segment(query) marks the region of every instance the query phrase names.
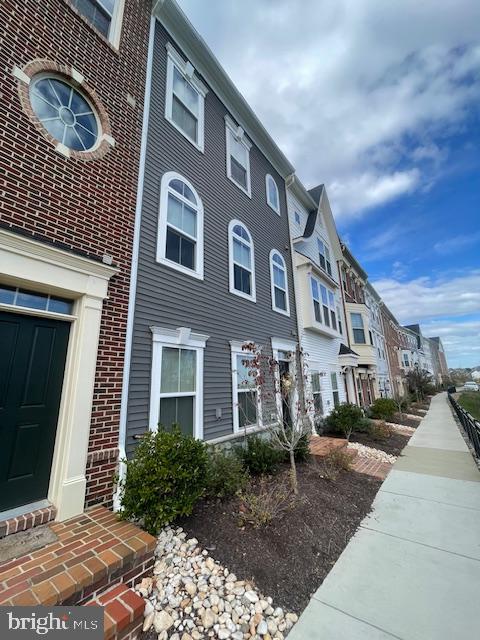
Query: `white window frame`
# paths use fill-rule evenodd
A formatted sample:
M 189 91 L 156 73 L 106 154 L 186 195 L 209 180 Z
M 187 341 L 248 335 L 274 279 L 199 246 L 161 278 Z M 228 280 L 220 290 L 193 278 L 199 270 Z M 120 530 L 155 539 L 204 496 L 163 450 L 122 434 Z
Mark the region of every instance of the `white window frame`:
M 173 47 L 169 42 L 166 46 L 167 52 L 167 74 L 166 85 L 165 108 L 165 117 L 175 129 L 181 133 L 193 146 L 203 153 L 204 151 L 204 103 L 208 90 L 204 83 L 199 79 L 192 64 L 188 61 L 184 61 L 178 52 Z M 183 77 L 198 94 L 198 115 L 197 140 L 193 140 L 187 134 L 173 119 L 172 113 L 173 105 L 173 86 L 174 66 Z
M 250 155 L 250 152 L 252 145 L 246 136 L 242 127 L 236 125 L 232 119 L 227 115 L 225 116 L 226 132 L 226 172 L 227 176 L 236 186 L 238 188 L 251 199 Z M 247 187 L 246 189 L 233 178 L 231 170 L 231 139 L 232 137 L 239 143 L 243 145 L 247 152 L 247 162 L 246 173 Z
M 196 352 L 195 390 L 194 411 L 194 423 L 193 436 L 198 439 L 203 439 L 203 386 L 204 352 L 209 336 L 193 333 L 190 328 L 182 327 L 175 329 L 154 326 L 150 327 L 152 334 L 152 355 L 150 401 L 149 418 L 149 430 L 154 432 L 158 431 L 158 426 L 160 411 L 160 400 L 161 378 L 163 347 L 192 350 Z
M 272 305 L 273 310 L 286 316 L 290 316 L 289 296 L 288 285 L 288 274 L 286 266 L 286 262 L 284 258 L 280 252 L 276 249 L 272 249 L 269 256 L 270 272 L 271 295 Z M 286 306 L 286 310 L 282 309 L 276 306 L 275 301 L 275 287 L 277 286 L 274 282 L 274 263 L 273 259 L 275 255 L 279 256 L 282 261 L 285 278 L 285 289 L 282 290 L 285 292 Z
M 309 372 L 308 382 L 311 399 L 312 404 L 310 414 L 311 412 L 311 418 L 315 428 L 315 417 L 323 418 L 325 415 L 325 411 L 324 392 L 322 382 L 322 378 L 323 376 L 320 368 L 314 367 Z M 319 395 L 321 400 L 322 411 L 320 416 L 316 416 L 315 409 L 315 395 Z M 319 385 L 319 390 L 314 392 L 313 384 L 313 375 L 318 375 Z
M 317 237 L 317 247 L 319 254 L 319 266 L 329 277 L 333 278 L 333 272 L 331 258 L 331 254 L 330 249 L 327 243 L 321 237 Z M 322 267 L 320 259 L 320 255 L 322 255 L 325 261 L 325 268 Z M 331 266 L 329 271 L 327 265 Z
M 240 427 L 238 409 L 238 383 L 237 356 L 242 355 L 247 359 L 255 356 L 252 352 L 243 349 L 244 345 L 253 343 L 247 340 L 242 342 L 238 341 L 230 341 L 231 353 L 232 390 L 232 414 L 233 434 L 255 431 L 263 427 L 260 391 L 258 387 L 255 388 L 256 392 L 257 420 L 256 424 L 246 427 Z
M 350 321 L 352 333 L 352 340 L 353 344 L 360 345 L 368 345 L 367 339 L 366 326 L 365 320 L 363 314 L 359 312 L 350 312 Z M 364 340 L 363 342 L 356 342 L 355 335 L 355 330 L 359 331 L 363 330 Z M 354 327 L 353 322 L 353 316 L 360 316 L 362 323 L 362 327 Z
M 244 223 L 237 219 L 234 219 L 229 222 L 228 230 L 229 260 L 229 292 L 250 301 L 256 302 L 255 270 L 255 266 L 254 243 L 250 231 Z M 249 243 L 251 259 L 251 294 L 249 295 L 243 292 L 237 290 L 234 286 L 234 266 L 233 235 L 233 229 L 235 225 L 240 225 L 247 233 L 249 237 Z
M 202 201 L 192 184 L 183 176 L 175 172 L 167 172 L 162 176 L 161 185 L 158 225 L 156 260 L 157 262 L 195 278 L 203 280 L 204 276 L 204 213 Z M 168 196 L 170 192 L 169 185 L 171 181 L 176 179 L 185 183 L 194 195 L 197 201 L 197 234 L 195 252 L 195 269 L 190 269 L 180 264 L 166 258 L 167 217 L 168 207 Z M 191 202 L 185 199 L 176 191 L 172 189 L 172 193 L 178 199 L 187 204 L 193 209 L 194 207 Z
M 339 329 L 339 318 L 338 314 L 339 306 L 336 297 L 335 292 L 326 285 L 322 283 L 320 279 L 311 274 L 310 275 L 310 296 L 312 308 L 312 319 L 317 325 L 321 325 L 329 330 L 343 336 Z M 313 297 L 312 281 L 315 281 L 319 292 L 319 299 L 317 300 Z M 316 319 L 314 301 L 318 302 L 320 306 L 320 311 L 321 321 Z M 321 293 L 321 287 L 325 288 L 327 292 L 327 305 L 324 305 Z M 327 306 L 329 323 L 328 325 L 325 323 L 323 306 Z M 332 321 L 331 314 L 332 310 L 335 314 L 336 322 L 336 328 L 332 327 Z M 329 293 L 333 295 L 333 306 L 330 305 L 330 297 Z
M 277 184 L 275 180 L 271 174 L 266 174 L 265 180 L 266 196 L 266 201 L 269 207 L 276 213 L 280 216 L 281 215 L 280 204 L 279 190 Z M 270 198 L 269 185 L 269 181 L 271 181 L 275 188 L 277 199 L 277 207 L 271 202 Z

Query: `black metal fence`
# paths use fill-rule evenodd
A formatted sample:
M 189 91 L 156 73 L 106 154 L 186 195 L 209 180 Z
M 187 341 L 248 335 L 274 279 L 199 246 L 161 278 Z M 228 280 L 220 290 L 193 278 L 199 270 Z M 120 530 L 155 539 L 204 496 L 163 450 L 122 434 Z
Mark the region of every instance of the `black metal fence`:
M 475 451 L 476 458 L 480 458 L 480 422 L 476 420 L 473 416 L 460 406 L 449 392 L 448 398 L 470 440 L 470 441 Z

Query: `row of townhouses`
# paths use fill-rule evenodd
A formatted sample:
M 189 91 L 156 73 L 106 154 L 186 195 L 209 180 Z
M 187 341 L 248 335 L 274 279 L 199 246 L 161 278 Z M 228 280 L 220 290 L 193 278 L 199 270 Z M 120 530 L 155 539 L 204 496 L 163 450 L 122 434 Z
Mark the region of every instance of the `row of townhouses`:
M 262 430 L 261 399 L 247 382 L 243 344 L 255 342 L 279 361 L 282 376 L 292 372 L 292 355 L 300 344 L 308 374 L 307 390 L 319 419 L 343 401 L 367 406 L 380 396 L 403 395 L 405 371 L 417 367 L 428 370 L 440 384 L 447 367 L 441 340 L 424 338 L 418 324 L 402 328 L 370 283 L 366 272 L 338 236 L 325 186 L 306 190 L 291 165 L 174 0 L 143 1 L 135 0 L 10 0 L 0 5 L 2 40 L 1 114 L 5 125 L 1 134 L 2 189 L 0 226 L 0 514 L 25 513 L 43 504 L 54 504 L 61 521 L 96 503 L 113 504 L 113 476 L 125 454 L 130 457 L 144 431 L 177 422 L 184 432 L 211 442 L 226 442 L 248 431 Z

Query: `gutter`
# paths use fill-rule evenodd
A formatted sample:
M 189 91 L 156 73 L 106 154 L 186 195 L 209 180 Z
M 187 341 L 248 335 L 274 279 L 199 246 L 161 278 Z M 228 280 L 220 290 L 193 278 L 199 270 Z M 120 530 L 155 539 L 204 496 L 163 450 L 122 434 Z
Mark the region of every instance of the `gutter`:
M 120 413 L 119 438 L 118 444 L 119 456 L 119 479 L 123 480 L 126 473 L 126 465 L 122 461 L 126 456 L 125 442 L 126 438 L 127 409 L 133 333 L 138 267 L 140 240 L 141 215 L 143 203 L 143 195 L 146 158 L 152 77 L 154 41 L 156 20 L 153 15 L 150 20 L 149 40 L 147 60 L 147 70 L 145 83 L 144 106 L 139 170 L 138 179 L 133 244 L 128 307 L 124 365 Z M 118 483 L 113 499 L 114 510 L 119 511 L 121 504 L 121 493 Z

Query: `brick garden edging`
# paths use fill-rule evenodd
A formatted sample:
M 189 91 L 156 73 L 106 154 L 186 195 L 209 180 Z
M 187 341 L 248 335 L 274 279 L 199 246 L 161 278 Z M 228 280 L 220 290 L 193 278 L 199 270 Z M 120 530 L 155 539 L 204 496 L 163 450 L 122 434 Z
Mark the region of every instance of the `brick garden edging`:
M 86 606 L 95 605 L 104 607 L 104 639 L 109 640 L 114 637 L 117 640 L 133 640 L 138 636 L 142 629 L 143 623 L 143 616 L 145 605 L 145 600 L 124 584 L 120 584 L 109 589 L 100 596 L 88 602 Z
M 108 588 L 121 582 L 128 588 L 152 572 L 156 539 L 129 522 L 121 522 L 116 515 L 103 507 L 95 507 L 80 516 L 60 523 L 54 523 L 49 527 L 58 537 L 57 541 L 29 554 L 0 565 L 0 605 L 65 605 L 84 604 L 93 598 L 97 598 Z

